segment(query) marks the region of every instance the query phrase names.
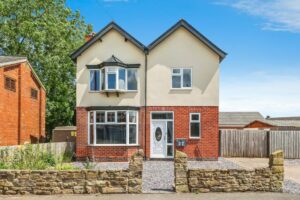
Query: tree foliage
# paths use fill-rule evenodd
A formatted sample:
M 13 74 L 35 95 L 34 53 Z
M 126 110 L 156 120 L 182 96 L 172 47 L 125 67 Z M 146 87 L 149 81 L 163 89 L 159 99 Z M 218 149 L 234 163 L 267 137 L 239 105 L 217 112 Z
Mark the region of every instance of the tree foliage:
M 21 56 L 26 56 L 31 63 L 46 88 L 47 97 L 46 110 L 46 130 L 49 135 L 55 126 L 62 125 L 70 125 L 73 123 L 75 106 L 75 67 L 69 55 L 84 42 L 84 35 L 91 31 L 91 26 L 86 24 L 83 18 L 78 11 L 75 12 L 66 7 L 65 0 L 0 0 L 0 54 L 4 55 Z

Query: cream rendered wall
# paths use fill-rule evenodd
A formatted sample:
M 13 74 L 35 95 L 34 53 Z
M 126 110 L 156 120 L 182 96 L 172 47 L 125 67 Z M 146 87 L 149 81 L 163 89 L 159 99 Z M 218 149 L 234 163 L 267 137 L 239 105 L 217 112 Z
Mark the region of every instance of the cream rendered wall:
M 142 50 L 141 50 L 129 41 L 129 39 L 126 43 L 124 38 L 121 34 L 113 29 L 104 35 L 101 43 L 100 41 L 95 43 L 80 55 L 77 59 L 77 68 L 76 79 L 77 83 L 76 92 L 76 105 L 80 107 L 95 106 L 144 106 L 144 70 L 145 56 Z M 108 98 L 106 94 L 98 92 L 89 92 L 89 71 L 86 67 L 87 64 L 91 62 L 94 58 L 98 58 L 101 62 L 111 57 L 113 55 L 114 55 L 125 63 L 137 64 L 141 64 L 140 68 L 138 68 L 138 92 L 134 92 L 120 93 L 119 97 L 115 94 L 110 94 Z
M 151 51 L 148 56 L 147 106 L 219 106 L 219 56 L 200 41 L 184 28 L 179 28 Z M 177 67 L 181 67 L 192 68 L 192 89 L 190 90 L 171 89 L 171 73 L 172 69 Z

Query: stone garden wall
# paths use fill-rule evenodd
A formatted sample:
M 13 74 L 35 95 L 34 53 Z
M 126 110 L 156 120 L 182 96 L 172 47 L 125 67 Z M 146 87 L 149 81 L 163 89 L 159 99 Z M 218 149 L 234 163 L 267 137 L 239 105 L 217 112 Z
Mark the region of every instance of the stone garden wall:
M 18 194 L 36 194 L 40 195 L 63 194 L 84 194 L 101 193 L 105 194 L 114 193 L 142 193 L 142 181 L 143 159 L 143 152 L 139 151 L 132 156 L 129 163 L 129 168 L 125 170 L 86 170 L 60 171 L 56 170 L 52 171 L 43 170 L 37 171 L 39 170 L 0 170 L 0 194 L 5 194 L 9 195 Z
M 175 188 L 176 192 L 192 192 L 196 193 L 209 192 L 237 192 L 254 191 L 277 192 L 282 192 L 283 187 L 284 171 L 284 160 L 282 151 L 277 151 L 271 154 L 269 160 L 269 167 L 265 168 L 258 168 L 253 170 L 235 169 L 225 169 L 227 170 L 219 169 L 187 169 L 187 155 L 181 152 L 176 151 L 175 160 Z

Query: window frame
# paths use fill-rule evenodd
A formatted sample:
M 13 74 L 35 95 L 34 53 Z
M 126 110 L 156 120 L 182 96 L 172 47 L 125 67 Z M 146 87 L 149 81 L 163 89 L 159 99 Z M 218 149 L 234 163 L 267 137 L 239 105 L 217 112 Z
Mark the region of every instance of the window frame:
M 30 91 L 30 95 L 31 99 L 36 100 L 38 100 L 38 89 L 32 88 L 31 86 Z M 36 92 L 36 97 L 34 97 L 32 96 L 33 92 L 32 94 L 33 91 Z
M 120 92 L 137 92 L 139 87 L 138 80 L 138 76 L 136 82 L 137 86 L 135 87 L 138 89 L 134 90 L 129 90 L 128 87 L 128 70 L 132 70 L 134 69 L 136 74 L 138 74 L 138 70 L 134 68 L 127 68 L 116 66 L 110 66 L 108 67 L 104 67 L 100 69 L 89 69 L 89 92 L 93 93 L 102 92 L 115 92 L 113 91 Z M 99 90 L 91 90 L 91 72 L 94 71 L 99 71 Z M 110 74 L 114 74 L 116 78 L 115 85 L 116 87 L 113 89 L 109 89 L 108 86 L 108 75 Z M 122 68 L 125 72 L 125 84 L 123 89 L 121 88 L 120 87 L 120 79 L 119 72 Z M 105 78 L 104 79 L 104 80 L 101 79 Z
M 192 139 L 200 139 L 201 137 L 201 131 L 202 133 L 201 128 L 201 113 L 197 113 L 193 112 L 194 113 L 190 113 L 189 118 L 189 138 Z M 196 137 L 191 135 L 191 124 L 193 123 L 199 123 L 199 136 Z M 198 118 L 200 119 L 196 120 L 192 120 L 192 116 L 194 115 L 198 115 Z
M 8 76 L 5 75 L 4 78 L 4 88 L 9 91 L 14 92 L 16 92 L 17 88 L 17 80 Z M 7 78 L 10 82 L 9 86 L 8 88 L 6 84 Z M 14 89 L 12 89 L 11 84 L 11 82 L 14 82 Z
M 92 111 L 89 111 L 88 114 L 88 139 L 87 137 L 88 145 L 91 146 L 139 146 L 139 112 L 135 110 L 96 110 Z M 97 139 L 96 134 L 96 129 L 97 125 L 118 125 L 116 124 L 121 124 L 126 125 L 126 144 L 97 144 L 96 141 Z M 132 144 L 129 143 L 129 126 L 133 124 L 136 125 L 136 143 Z M 105 114 L 105 118 L 104 122 L 96 122 L 96 113 L 99 112 L 104 112 Z M 118 122 L 117 115 L 118 112 L 126 112 L 126 122 Z M 108 122 L 107 119 L 107 112 L 114 112 L 115 118 L 114 122 Z M 136 114 L 136 122 L 130 122 L 129 119 L 129 113 L 131 112 L 135 112 Z M 93 125 L 93 134 L 94 140 L 92 145 L 90 142 L 90 126 Z M 90 121 L 91 114 L 92 112 L 94 116 L 92 124 Z
M 92 93 L 97 93 L 101 91 L 101 82 L 102 84 L 101 77 L 102 79 L 101 73 L 102 73 L 100 69 L 90 69 L 89 72 L 89 92 Z M 99 71 L 99 90 L 91 90 L 91 72 L 94 71 Z
M 191 90 L 193 85 L 193 71 L 191 67 L 173 67 L 175 68 L 171 68 L 171 89 L 174 90 Z M 191 71 L 191 86 L 189 87 L 184 87 L 183 84 L 183 70 L 186 69 L 187 69 Z M 174 88 L 173 85 L 173 76 L 180 76 L 180 87 L 178 88 Z M 176 70 L 176 69 L 181 71 L 179 73 L 175 73 L 172 71 Z

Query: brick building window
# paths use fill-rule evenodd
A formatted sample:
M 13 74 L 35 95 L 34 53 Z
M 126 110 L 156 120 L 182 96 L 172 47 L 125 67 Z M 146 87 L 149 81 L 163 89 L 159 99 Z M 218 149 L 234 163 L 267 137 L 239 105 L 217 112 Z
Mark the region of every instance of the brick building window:
M 102 145 L 106 146 L 125 145 L 136 145 L 138 141 L 137 135 L 138 131 L 138 111 L 114 111 L 93 111 L 89 112 L 89 137 L 88 141 L 90 145 L 97 145 L 101 146 Z
M 201 137 L 200 124 L 200 113 L 190 113 L 190 138 L 199 138 Z
M 5 89 L 15 92 L 16 90 L 16 80 L 9 77 L 5 77 L 5 81 L 4 86 L 5 84 Z
M 34 99 L 38 99 L 38 90 L 37 90 L 33 88 L 31 88 L 31 98 Z

